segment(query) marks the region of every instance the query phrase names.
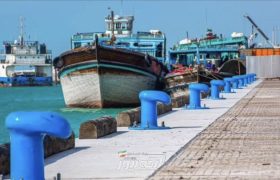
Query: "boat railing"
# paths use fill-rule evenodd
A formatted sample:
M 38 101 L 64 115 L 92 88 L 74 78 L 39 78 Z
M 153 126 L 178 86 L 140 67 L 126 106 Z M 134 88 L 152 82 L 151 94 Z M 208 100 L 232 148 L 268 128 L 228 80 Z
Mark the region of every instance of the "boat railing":
M 72 40 L 74 41 L 85 40 L 94 40 L 95 38 L 95 36 L 96 34 L 102 37 L 106 37 L 106 35 L 104 33 L 100 32 L 88 32 L 86 33 L 77 33 L 72 36 Z
M 238 50 L 239 46 L 235 45 L 237 46 L 231 45 L 220 45 L 222 46 L 208 47 L 199 47 L 200 52 L 202 50 Z M 176 49 L 172 51 L 176 51 L 180 50 L 179 51 L 183 50 L 190 51 L 196 51 L 197 48 L 195 47 L 179 47 Z
M 162 34 L 152 34 L 148 32 L 146 33 L 141 32 L 137 32 L 137 34 L 132 34 L 131 37 L 134 38 L 145 38 L 149 39 L 152 38 L 150 39 L 157 38 L 164 38 L 164 35 Z
M 24 45 L 33 46 L 37 46 L 39 44 L 38 41 L 24 41 Z M 11 41 L 4 41 L 3 44 L 5 45 L 9 45 L 7 44 L 12 45 L 20 45 L 20 42 L 15 41 L 17 42 Z
M 200 45 L 199 48 L 207 48 L 210 46 L 215 48 L 219 48 L 221 49 L 225 47 L 227 47 L 229 50 L 231 45 L 233 48 L 233 49 L 240 45 L 241 44 L 246 44 L 246 37 L 244 36 L 241 37 L 237 37 L 227 38 L 220 39 L 204 40 L 200 41 Z M 195 49 L 197 48 L 197 44 L 193 43 L 189 44 L 183 44 L 179 45 L 174 49 L 177 50 L 186 50 Z

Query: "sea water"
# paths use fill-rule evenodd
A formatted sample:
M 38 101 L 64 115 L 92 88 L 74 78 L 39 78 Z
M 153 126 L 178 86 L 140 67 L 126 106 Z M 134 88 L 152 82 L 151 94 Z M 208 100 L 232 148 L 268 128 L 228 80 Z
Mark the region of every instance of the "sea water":
M 92 120 L 105 115 L 109 115 L 115 117 L 118 113 L 127 109 L 122 108 L 114 109 L 95 109 L 73 108 L 66 108 L 63 97 L 61 86 L 52 86 L 48 87 L 18 87 L 0 88 L 0 144 L 4 143 L 9 142 L 9 133 L 5 126 L 5 119 L 9 113 L 17 111 L 50 111 L 58 113 L 67 119 L 75 133 L 76 137 L 78 137 L 80 124 L 88 120 Z

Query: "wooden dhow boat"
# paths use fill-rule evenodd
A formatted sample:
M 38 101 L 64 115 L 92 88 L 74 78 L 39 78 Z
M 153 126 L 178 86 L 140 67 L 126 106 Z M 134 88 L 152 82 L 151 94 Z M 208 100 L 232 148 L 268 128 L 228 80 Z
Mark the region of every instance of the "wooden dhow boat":
M 60 79 L 65 102 L 68 107 L 86 107 L 95 108 L 118 107 L 130 107 L 139 105 L 139 101 L 138 94 L 143 90 L 151 90 L 163 88 L 162 84 L 163 78 L 168 71 L 166 67 L 155 58 L 147 54 L 137 52 L 125 49 L 122 49 L 111 46 L 98 44 L 98 38 L 96 37 L 95 45 L 74 49 L 61 54 L 60 56 L 54 59 L 54 66 L 58 72 L 58 76 Z
M 198 66 L 194 68 L 190 68 L 184 67 L 185 66 L 179 64 L 174 66 L 175 68 L 174 70 L 165 76 L 165 91 L 169 93 L 172 98 L 173 98 L 184 95 L 188 95 L 188 87 L 190 83 L 202 83 L 206 84 L 210 87 L 210 81 L 213 80 L 222 80 L 226 77 L 231 77 L 235 75 L 245 74 L 246 72 L 246 68 L 242 60 L 234 59 L 236 60 L 229 60 L 224 63 L 217 71 L 210 71 L 202 67 Z

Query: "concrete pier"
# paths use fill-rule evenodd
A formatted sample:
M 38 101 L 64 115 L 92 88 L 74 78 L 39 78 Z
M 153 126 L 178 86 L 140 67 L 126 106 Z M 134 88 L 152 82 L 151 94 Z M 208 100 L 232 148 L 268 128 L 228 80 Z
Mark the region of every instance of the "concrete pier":
M 150 177 L 150 179 L 279 179 L 280 175 L 280 154 L 279 156 L 280 147 L 280 80 L 265 81 L 258 86 L 242 99 L 231 109 L 212 124 L 191 142 L 188 144 L 175 156 Z
M 211 109 L 203 110 L 187 110 L 183 108 L 178 108 L 169 113 L 159 117 L 159 124 L 164 120 L 165 125 L 171 127 L 171 129 L 165 130 L 152 130 L 138 131 L 130 130 L 126 127 L 118 128 L 118 132 L 100 139 L 86 140 L 76 140 L 76 148 L 53 156 L 46 160 L 45 173 L 47 179 L 52 179 L 59 172 L 61 175 L 62 179 L 144 179 L 152 176 L 152 179 L 165 179 L 185 177 L 192 177 L 193 169 L 198 170 L 198 166 L 194 166 L 192 163 L 203 162 L 211 167 L 209 172 L 214 172 L 217 168 L 210 166 L 213 159 L 219 157 L 223 164 L 215 166 L 222 168 L 218 171 L 224 171 L 223 166 L 227 163 L 229 158 L 238 156 L 240 153 L 229 147 L 230 155 L 220 157 L 218 152 L 213 148 L 216 144 L 222 147 L 231 144 L 231 141 L 225 141 L 221 144 L 215 143 L 223 137 L 230 138 L 232 134 L 230 127 L 234 130 L 240 133 L 238 138 L 244 139 L 249 134 L 251 139 L 257 132 L 251 130 L 250 124 L 255 124 L 248 118 L 238 124 L 233 125 L 243 108 L 248 111 L 252 110 L 246 106 L 253 100 L 247 101 L 254 98 L 254 93 L 261 91 L 267 81 L 255 88 L 262 81 L 258 81 L 243 89 L 238 89 L 236 93 L 222 95 L 226 98 L 223 102 L 207 99 L 203 99 L 201 104 L 205 104 Z M 269 98 L 273 100 L 275 95 L 262 95 L 262 99 Z M 189 147 L 196 142 L 198 142 L 191 152 L 188 151 Z M 265 161 L 262 166 L 268 167 L 271 162 Z M 213 158 L 210 152 L 211 149 L 217 154 Z M 258 111 L 260 111 L 265 104 L 260 103 Z M 263 119 L 255 122 L 267 124 Z M 274 93 L 274 89 L 263 88 Z M 250 146 L 251 140 L 247 146 L 251 147 L 253 153 L 254 147 Z M 268 143 L 265 141 L 261 141 L 259 145 Z M 272 107 L 273 101 L 266 104 Z M 236 148 L 243 145 L 238 142 Z M 276 146 L 278 143 L 279 139 L 275 139 Z M 278 83 L 279 88 L 278 94 L 280 94 L 280 84 Z M 261 132 L 262 138 L 267 137 Z M 257 129 L 262 129 L 258 126 L 253 126 Z M 201 137 L 204 141 L 196 140 Z M 270 174 L 274 175 L 271 168 Z M 243 128 L 248 131 L 242 132 Z M 275 99 L 274 103 L 280 101 Z M 212 130 L 207 134 L 209 128 Z M 206 177 L 202 172 L 201 176 Z M 208 129 L 207 127 L 212 123 L 213 123 Z M 237 103 L 236 107 L 231 108 Z M 203 163 L 199 164 L 202 168 Z M 209 162 L 206 161 L 208 156 Z M 241 102 L 237 102 L 242 98 Z M 278 122 L 274 119 L 275 123 Z M 230 169 L 227 173 L 231 172 Z

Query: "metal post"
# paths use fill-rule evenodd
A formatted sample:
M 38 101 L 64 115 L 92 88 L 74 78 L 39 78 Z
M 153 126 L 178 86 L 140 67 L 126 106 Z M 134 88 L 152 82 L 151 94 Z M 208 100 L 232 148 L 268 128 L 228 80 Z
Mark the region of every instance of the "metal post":
M 164 92 L 160 91 L 144 90 L 146 91 L 142 91 L 139 95 L 139 97 L 141 101 L 141 123 L 140 127 L 131 127 L 130 129 L 138 130 L 153 129 L 167 129 L 167 127 L 158 127 L 157 122 L 157 102 L 161 102 L 165 104 L 170 104 L 171 100 L 169 95 Z
M 201 102 L 200 93 L 203 92 L 207 92 L 209 91 L 209 87 L 205 84 L 199 83 L 191 83 L 189 86 L 190 96 L 189 94 L 190 100 L 190 102 L 188 106 L 187 105 L 187 109 L 208 109 L 205 107 L 201 107 Z
M 225 85 L 224 81 L 220 80 L 212 80 L 210 81 L 211 87 L 211 99 L 216 99 L 214 100 L 219 99 L 223 99 L 219 97 L 220 92 L 219 87 L 221 87 Z
M 233 82 L 236 81 L 232 78 L 224 78 L 225 83 L 224 90 L 225 93 L 232 93 L 231 87 Z
M 62 138 L 68 138 L 71 134 L 71 129 L 69 124 L 66 119 L 65 119 L 56 113 L 48 112 L 14 112 L 10 113 L 6 119 L 6 127 L 9 129 L 11 138 L 11 178 L 16 180 L 20 179 L 29 180 L 44 180 L 44 158 L 43 139 L 46 134 Z

